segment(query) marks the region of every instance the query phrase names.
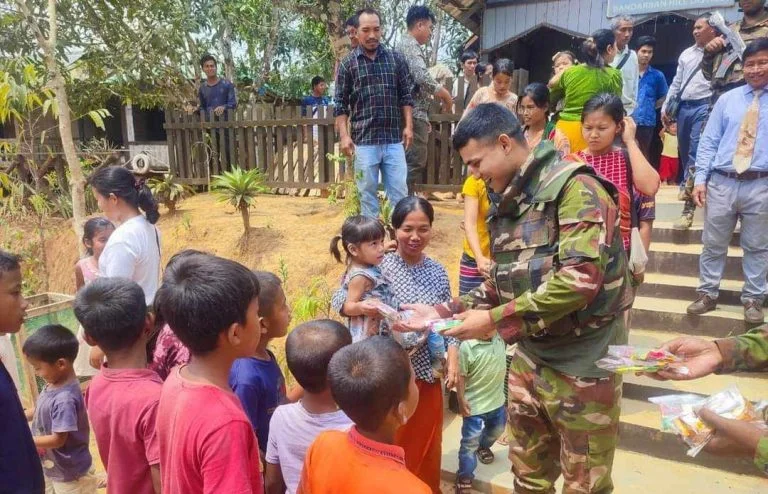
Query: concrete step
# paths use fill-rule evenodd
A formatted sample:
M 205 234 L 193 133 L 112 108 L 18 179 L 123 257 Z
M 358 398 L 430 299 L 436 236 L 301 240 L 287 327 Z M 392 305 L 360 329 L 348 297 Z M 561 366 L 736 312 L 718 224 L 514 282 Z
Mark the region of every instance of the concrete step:
M 652 242 L 659 242 L 677 244 L 702 244 L 703 225 L 695 222 L 692 227 L 686 230 L 677 230 L 673 228 L 674 221 L 654 221 L 652 237 Z M 731 239 L 730 245 L 735 246 L 740 246 L 740 231 L 735 231 Z
M 656 216 L 656 220 L 666 222 L 673 222 L 677 220 L 681 217 L 684 204 L 682 201 L 667 202 L 659 202 L 657 195 L 656 207 L 655 212 Z M 696 212 L 694 215 L 694 224 L 703 224 L 704 218 L 704 210 L 697 208 Z
M 647 401 L 628 398 L 622 398 L 622 406 L 621 419 L 619 429 L 619 448 L 678 463 L 682 465 L 691 464 L 748 476 L 761 476 L 751 459 L 715 457 L 702 452 L 693 459 L 686 454 L 687 447 L 677 435 L 660 431 L 661 416 L 658 406 Z
M 667 299 L 685 300 L 689 302 L 695 301 L 698 297 L 697 289 L 699 281 L 698 276 L 686 276 L 656 273 L 646 273 L 644 283 L 639 287 L 638 295 L 645 297 L 653 297 Z M 741 290 L 744 283 L 740 280 L 733 280 L 725 279 L 721 281 L 718 302 L 725 305 L 741 306 Z
M 699 259 L 702 249 L 702 244 L 677 244 L 661 242 L 654 242 L 648 255 L 649 259 L 646 272 L 688 276 L 699 273 Z M 722 278 L 738 280 L 743 279 L 742 258 L 742 251 L 740 247 L 730 246 L 728 251 Z
M 676 332 L 688 335 L 716 337 L 727 337 L 745 332 L 755 326 L 748 325 L 743 319 L 743 306 L 719 304 L 716 310 L 699 316 L 686 314 L 686 308 L 693 300 L 678 300 L 639 296 L 635 298 L 632 310 L 632 328 L 641 328 L 655 330 L 663 332 Z
M 734 494 L 754 494 L 766 491 L 766 480 L 752 474 L 740 474 L 700 464 L 705 454 L 686 462 L 680 462 L 623 448 L 624 436 L 615 455 L 612 475 L 615 487 L 615 492 L 625 494 L 647 494 L 651 492 L 683 494 L 711 494 L 727 492 Z M 514 479 L 508 457 L 508 447 L 497 444 L 492 447 L 496 458 L 491 465 L 478 464 L 473 487 L 479 492 L 499 494 L 512 492 Z M 444 418 L 442 453 L 442 478 L 448 482 L 453 482 L 458 465 L 458 451 L 461 435 L 461 417 L 446 411 Z M 670 447 L 682 451 L 685 456 L 684 447 L 680 442 Z M 563 481 L 561 477 L 556 484 L 557 492 L 561 492 Z

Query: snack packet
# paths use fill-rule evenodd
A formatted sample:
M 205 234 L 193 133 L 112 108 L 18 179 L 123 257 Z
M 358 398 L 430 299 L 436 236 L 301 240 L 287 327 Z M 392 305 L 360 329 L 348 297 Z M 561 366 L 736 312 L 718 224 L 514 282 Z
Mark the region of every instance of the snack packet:
M 671 395 L 650 398 L 649 401 L 660 406 L 662 415 L 662 430 L 678 433 L 690 448 L 687 452 L 688 456 L 695 457 L 713 437 L 715 432 L 698 417 L 697 412 L 704 407 L 725 418 L 747 421 L 760 421 L 760 416 L 752 403 L 745 399 L 734 385 L 725 390 L 706 398 L 693 394 Z
M 462 324 L 463 321 L 458 320 L 454 319 L 440 319 L 436 320 L 432 320 L 428 322 L 428 327 L 431 331 L 438 332 L 442 332 L 456 327 Z
M 642 348 L 625 345 L 610 345 L 606 356 L 595 362 L 596 366 L 605 370 L 620 374 L 634 372 L 657 372 L 668 367 L 670 363 L 681 363 L 682 359 L 666 351 L 655 349 Z M 686 369 L 676 368 L 678 372 L 688 370 Z

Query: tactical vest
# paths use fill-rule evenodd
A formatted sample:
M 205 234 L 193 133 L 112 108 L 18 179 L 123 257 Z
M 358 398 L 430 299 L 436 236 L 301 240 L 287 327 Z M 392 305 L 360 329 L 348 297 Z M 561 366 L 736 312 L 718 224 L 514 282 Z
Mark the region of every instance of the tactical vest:
M 540 179 L 522 186 L 524 197 L 518 208 L 513 207 L 491 213 L 488 220 L 491 237 L 492 257 L 495 263 L 491 273 L 496 285 L 501 304 L 506 303 L 529 291 L 534 291 L 560 268 L 558 205 L 564 188 L 572 177 L 582 174 L 591 176 L 601 184 L 618 204 L 618 192 L 613 184 L 595 174 L 593 169 L 580 162 L 561 161 L 557 159 L 553 148 L 551 157 L 546 152 L 542 158 L 533 162 L 530 166 L 537 166 L 541 171 L 530 170 L 530 176 L 539 175 Z M 615 225 L 608 225 L 607 231 L 611 236 L 610 245 L 605 245 L 609 259 L 600 292 L 588 306 L 557 321 L 534 336 L 545 337 L 574 331 L 577 335 L 589 328 L 597 329 L 611 321 L 632 303 L 626 254 L 623 248 L 618 221 Z M 532 186 L 536 190 L 526 190 Z

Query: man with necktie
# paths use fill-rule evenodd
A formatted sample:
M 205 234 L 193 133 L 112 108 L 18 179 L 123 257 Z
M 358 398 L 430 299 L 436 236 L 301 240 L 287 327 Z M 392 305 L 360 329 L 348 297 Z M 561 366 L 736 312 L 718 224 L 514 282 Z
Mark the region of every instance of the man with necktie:
M 743 69 L 746 85 L 731 90 L 722 95 L 714 106 L 700 143 L 696 160 L 694 200 L 698 207 L 706 206 L 703 236 L 703 249 L 700 259 L 699 298 L 686 309 L 689 314 L 701 314 L 715 309 L 720 281 L 724 270 L 729 242 L 739 219 L 741 223 L 740 241 L 743 252 L 743 269 L 745 280 L 741 298 L 744 308 L 744 320 L 752 325 L 764 322 L 762 307 L 768 286 L 768 199 L 768 129 L 768 38 L 761 38 L 750 43 L 743 54 Z M 755 140 L 758 135 L 765 136 L 759 141 Z

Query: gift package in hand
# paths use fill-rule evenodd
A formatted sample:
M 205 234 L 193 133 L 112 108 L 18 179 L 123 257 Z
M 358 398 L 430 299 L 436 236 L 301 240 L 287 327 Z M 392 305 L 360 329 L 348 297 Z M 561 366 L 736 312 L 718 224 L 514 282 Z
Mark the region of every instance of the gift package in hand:
M 650 398 L 649 401 L 660 406 L 662 417 L 662 431 L 678 433 L 689 447 L 688 456 L 695 457 L 713 437 L 714 431 L 698 417 L 697 412 L 704 407 L 725 418 L 765 424 L 756 407 L 742 395 L 734 385 L 725 390 L 707 397 L 691 394 L 670 395 Z
M 653 373 L 666 368 L 672 363 L 681 363 L 683 359 L 663 350 L 642 348 L 625 345 L 610 345 L 608 351 L 607 355 L 596 362 L 596 366 L 602 369 L 619 374 L 634 372 L 646 372 Z M 677 367 L 675 372 L 686 372 L 685 368 Z

